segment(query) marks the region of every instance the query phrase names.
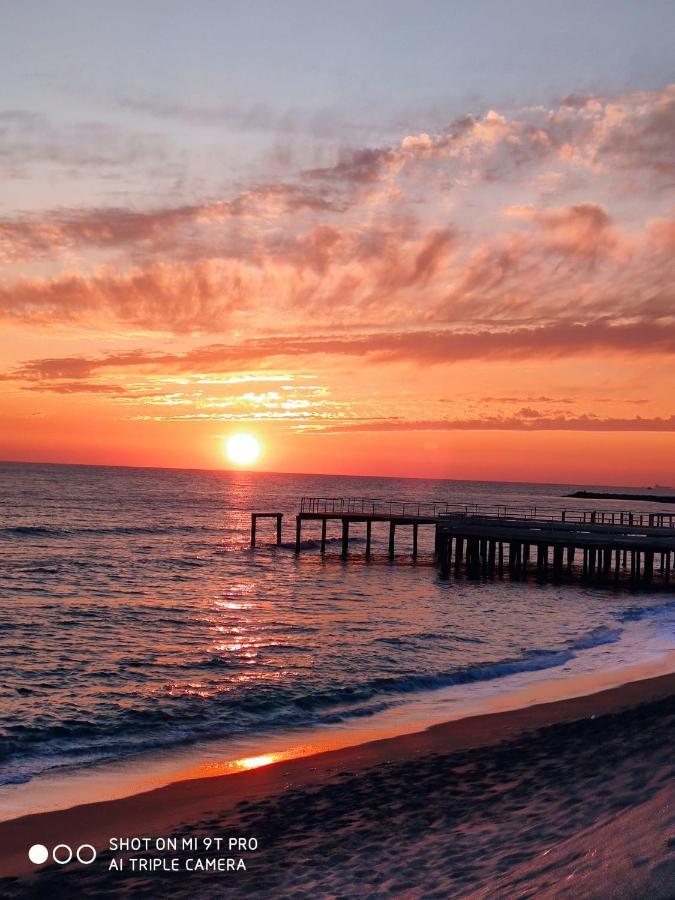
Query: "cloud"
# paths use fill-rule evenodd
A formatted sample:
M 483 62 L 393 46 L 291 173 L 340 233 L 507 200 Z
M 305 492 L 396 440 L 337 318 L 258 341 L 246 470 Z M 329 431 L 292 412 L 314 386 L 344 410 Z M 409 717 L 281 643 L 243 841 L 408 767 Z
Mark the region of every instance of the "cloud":
M 610 217 L 603 206 L 593 203 L 581 203 L 555 209 L 539 209 L 531 207 L 512 207 L 506 210 L 507 215 L 533 222 L 539 229 L 543 247 L 547 251 L 564 256 L 571 256 L 577 259 L 596 260 L 611 253 L 618 245 L 619 239 L 611 223 Z
M 671 218 L 660 218 L 655 220 L 650 223 L 648 236 L 652 247 L 655 251 L 670 254 L 675 254 L 675 215 Z
M 552 403 L 570 405 L 576 402 L 574 399 L 567 397 L 552 397 L 544 395 L 538 395 L 540 396 L 528 397 L 500 396 L 489 396 L 481 397 L 480 401 L 484 403 L 497 403 L 520 404 L 526 402 L 533 403 L 531 402 Z
M 9 109 L 0 112 L 0 166 L 8 167 L 14 174 L 25 173 L 35 164 L 49 164 L 74 170 L 81 168 L 103 170 L 127 168 L 151 161 L 155 164 L 167 161 L 166 143 L 158 135 L 139 132 L 97 121 L 92 121 L 69 124 L 55 124 L 46 116 L 29 110 Z
M 225 330 L 231 312 L 245 303 L 242 287 L 242 279 L 236 268 L 224 267 L 217 263 L 203 261 L 191 266 L 178 264 L 158 263 L 143 269 L 133 269 L 122 274 L 103 266 L 89 277 L 73 271 L 51 279 L 41 278 L 21 279 L 9 286 L 0 287 L 0 318 L 40 323 L 87 321 L 100 324 L 113 320 L 153 329 L 177 332 L 194 330 L 203 327 L 210 329 L 217 323 L 220 330 Z
M 590 352 L 607 355 L 675 355 L 675 324 L 656 324 L 644 321 L 615 326 L 601 321 L 589 326 L 572 323 L 499 331 L 457 332 L 415 332 L 357 335 L 275 337 L 249 340 L 236 344 L 209 344 L 181 353 L 166 353 L 142 350 L 114 353 L 99 357 L 70 357 L 37 359 L 24 362 L 3 378 L 25 381 L 86 379 L 101 371 L 134 369 L 168 373 L 195 372 L 225 372 L 275 361 L 319 356 L 330 357 L 340 356 L 361 358 L 365 363 L 410 362 L 422 365 L 437 364 L 455 364 L 473 360 L 497 361 L 587 356 Z
M 308 135 L 315 138 L 343 139 L 346 133 L 355 132 L 359 133 L 372 128 L 372 122 L 358 124 L 353 115 L 345 116 L 335 109 L 313 110 L 294 108 L 283 110 L 265 103 L 246 103 L 235 100 L 224 100 L 218 103 L 206 104 L 196 102 L 184 103 L 153 96 L 121 96 L 117 102 L 119 107 L 140 114 L 145 121 L 150 115 L 160 119 L 177 121 L 184 125 L 220 129 L 224 126 L 241 132 L 270 133 L 277 135 Z
M 395 162 L 397 158 L 397 152 L 390 148 L 365 148 L 341 150 L 337 163 L 327 167 L 308 170 L 303 173 L 305 178 L 322 180 L 329 182 L 345 182 L 351 184 L 369 184 L 379 179 L 386 170 L 387 166 Z
M 90 275 L 73 269 L 53 277 L 22 278 L 0 285 L 0 319 L 48 324 L 82 322 L 98 326 L 114 320 L 164 332 L 228 332 L 234 312 L 257 313 L 266 308 L 299 323 L 311 310 L 329 311 L 335 320 L 349 318 L 356 308 L 373 307 L 384 322 L 405 305 L 398 295 L 425 287 L 453 254 L 457 239 L 450 229 L 434 230 L 419 236 L 404 229 L 338 229 L 324 224 L 294 239 L 278 235 L 265 245 L 253 245 L 238 254 L 235 248 L 223 249 L 222 256 L 177 262 L 152 262 L 124 270 L 112 265 L 97 266 Z M 122 217 L 111 220 L 97 234 L 98 240 L 152 234 L 157 226 L 154 217 L 141 221 Z
M 460 431 L 466 430 L 477 431 L 487 430 L 506 431 L 564 431 L 619 432 L 675 432 L 675 414 L 668 417 L 602 418 L 587 415 L 564 417 L 559 416 L 551 417 L 539 415 L 534 417 L 528 416 L 499 417 L 495 416 L 480 418 L 401 421 L 397 420 L 367 421 L 319 426 L 323 432 L 332 433 L 371 432 Z
M 33 391 L 44 392 L 44 391 L 61 394 L 87 393 L 92 394 L 119 395 L 123 395 L 127 393 L 127 389 L 120 385 L 99 383 L 90 383 L 82 381 L 58 382 L 42 382 L 35 384 L 24 385 L 24 389 Z
M 280 184 L 270 184 L 255 187 L 241 193 L 230 200 L 144 211 L 125 208 L 62 209 L 48 214 L 0 218 L 0 260 L 24 260 L 34 256 L 44 256 L 72 249 L 91 247 L 108 249 L 129 246 L 137 253 L 139 244 L 143 244 L 146 250 L 174 250 L 179 239 L 189 244 L 200 226 L 216 226 L 232 220 L 240 221 L 244 219 L 267 220 L 304 211 L 324 212 L 339 211 L 344 209 L 325 194 L 303 187 Z
M 506 219 L 515 222 L 518 229 L 484 242 L 472 242 L 455 227 L 423 229 L 421 223 L 405 218 L 381 224 L 355 226 L 335 219 L 288 234 L 273 217 L 264 234 L 254 236 L 237 225 L 233 232 L 221 233 L 219 246 L 201 248 L 213 255 L 200 254 L 197 238 L 184 232 L 187 222 L 231 223 L 236 219 L 231 209 L 216 205 L 180 208 L 156 214 L 65 216 L 42 227 L 12 223 L 10 240 L 6 223 L 0 222 L 0 245 L 6 253 L 82 240 L 101 247 L 129 244 L 138 258 L 135 265 L 103 264 L 87 273 L 75 265 L 58 275 L 0 281 L 0 318 L 49 324 L 81 322 L 99 327 L 104 322 L 132 323 L 163 332 L 228 332 L 233 314 L 246 313 L 246 328 L 275 317 L 290 330 L 307 322 L 307 316 L 320 315 L 324 326 L 374 325 L 408 327 L 429 323 L 479 326 L 485 322 L 529 325 L 562 319 L 572 304 L 581 325 L 609 316 L 620 322 L 628 318 L 664 318 L 672 308 L 675 262 L 670 247 L 672 224 L 666 217 L 654 221 L 640 241 L 622 239 L 602 205 L 582 204 L 548 209 L 508 208 Z M 158 246 L 161 241 L 174 248 L 172 261 L 156 261 L 142 251 L 145 244 Z M 312 197 L 266 195 L 258 203 L 291 203 L 314 209 Z M 256 228 L 261 212 L 259 207 L 250 227 Z
M 597 121 L 595 126 L 598 137 L 597 158 L 607 160 L 632 169 L 649 171 L 672 185 L 675 175 L 675 159 L 673 153 L 673 146 L 675 142 L 675 85 L 670 85 L 661 91 L 647 92 L 637 92 L 628 96 L 607 101 L 603 105 L 604 116 Z M 598 100 L 588 102 L 585 108 L 590 104 L 597 106 Z
M 98 328 L 117 322 L 160 332 L 230 334 L 235 326 L 250 334 L 274 331 L 280 334 L 349 329 L 409 334 L 408 344 L 432 344 L 418 333 L 434 327 L 449 353 L 480 345 L 492 355 L 505 339 L 488 335 L 509 330 L 518 344 L 517 328 L 563 328 L 573 309 L 575 324 L 593 331 L 599 321 L 617 328 L 613 337 L 636 322 L 653 325 L 657 348 L 662 325 L 672 311 L 675 264 L 672 209 L 665 208 L 665 160 L 653 163 L 668 147 L 675 97 L 675 87 L 623 96 L 568 98 L 555 106 L 495 111 L 461 117 L 440 133 L 408 134 L 391 146 L 343 148 L 331 164 L 298 172 L 295 179 L 251 186 L 230 196 L 155 209 L 113 208 L 65 209 L 0 219 L 0 258 L 7 266 L 0 274 L 0 319 L 51 326 L 79 324 Z M 41 128 L 40 123 L 20 111 L 7 111 L 4 127 Z M 542 194 L 540 176 L 560 176 L 560 186 Z M 450 348 L 445 334 L 465 335 Z M 396 352 L 391 337 L 382 352 Z
M 675 85 L 669 85 L 660 90 L 631 92 L 622 96 L 570 95 L 551 108 L 541 106 L 505 111 L 489 110 L 482 115 L 466 114 L 455 119 L 445 130 L 434 135 L 426 132 L 404 135 L 398 146 L 341 148 L 334 164 L 306 171 L 306 177 L 366 184 L 383 176 L 392 167 L 400 167 L 420 158 L 454 160 L 489 181 L 509 176 L 536 162 L 557 157 L 594 167 L 605 166 L 647 170 L 670 181 L 675 174 L 672 147 L 675 136 Z M 220 127 L 224 124 L 242 131 L 308 134 L 315 137 L 340 138 L 351 131 L 362 133 L 367 127 L 333 110 L 314 112 L 299 110 L 278 111 L 263 104 L 222 103 L 209 105 L 189 104 L 149 97 L 123 97 L 118 102 L 123 108 L 164 119 L 174 119 L 189 125 Z

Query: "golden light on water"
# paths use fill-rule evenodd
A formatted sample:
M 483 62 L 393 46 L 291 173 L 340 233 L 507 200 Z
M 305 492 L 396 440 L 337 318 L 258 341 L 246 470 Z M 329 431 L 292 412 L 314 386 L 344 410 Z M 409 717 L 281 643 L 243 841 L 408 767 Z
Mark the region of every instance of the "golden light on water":
M 229 460 L 234 464 L 238 466 L 245 466 L 253 464 L 258 458 L 261 452 L 261 447 L 260 443 L 256 437 L 248 433 L 237 433 L 230 436 L 225 443 L 225 452 Z
M 243 770 L 249 770 L 272 764 L 287 757 L 282 753 L 269 753 L 256 756 L 241 758 L 234 761 L 233 766 L 238 769 Z

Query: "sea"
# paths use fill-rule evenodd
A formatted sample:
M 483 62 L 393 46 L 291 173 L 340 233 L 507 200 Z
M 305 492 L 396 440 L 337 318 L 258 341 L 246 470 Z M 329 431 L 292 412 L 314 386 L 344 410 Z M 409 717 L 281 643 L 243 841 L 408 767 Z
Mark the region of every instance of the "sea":
M 402 733 L 495 705 L 510 694 L 597 673 L 615 672 L 616 684 L 630 667 L 667 659 L 675 647 L 675 596 L 664 589 L 652 592 L 578 584 L 560 585 L 458 575 L 442 582 L 432 562 L 432 528 L 420 528 L 419 560 L 412 562 L 409 529 L 399 528 L 395 561 L 387 560 L 387 525 L 374 524 L 372 560 L 365 561 L 363 526 L 352 526 L 348 560 L 341 560 L 338 525 L 329 525 L 327 555 L 319 554 L 320 523 L 305 524 L 301 553 L 294 553 L 295 517 L 301 497 L 355 497 L 550 507 L 665 510 L 661 503 L 570 499 L 567 495 L 580 488 L 610 490 L 612 486 L 535 484 L 1 463 L 0 482 L 0 819 L 105 795 L 116 796 L 184 776 L 198 761 L 198 774 L 223 771 L 236 760 L 267 760 L 289 748 L 346 745 L 376 735 Z M 284 512 L 283 543 L 276 547 L 273 520 L 259 521 L 257 550 L 250 548 L 250 511 Z

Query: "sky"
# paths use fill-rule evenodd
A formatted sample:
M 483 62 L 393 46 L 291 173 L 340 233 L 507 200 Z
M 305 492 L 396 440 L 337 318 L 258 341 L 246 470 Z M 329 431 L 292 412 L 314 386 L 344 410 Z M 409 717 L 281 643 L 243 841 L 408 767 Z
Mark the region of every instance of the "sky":
M 638 485 L 675 484 L 675 56 L 675 5 L 670 2 L 396 2 L 108 2 L 3 3 L 0 45 L 0 459 L 205 468 L 229 467 L 223 444 L 237 431 L 255 435 L 264 448 L 256 467 L 264 470 Z

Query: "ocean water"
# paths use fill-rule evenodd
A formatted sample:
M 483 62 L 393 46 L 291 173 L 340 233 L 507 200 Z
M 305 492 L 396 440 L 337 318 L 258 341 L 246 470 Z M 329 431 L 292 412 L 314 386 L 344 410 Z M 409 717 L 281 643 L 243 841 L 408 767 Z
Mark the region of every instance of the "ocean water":
M 594 507 L 599 501 L 564 500 L 563 495 L 580 486 L 512 484 L 14 464 L 0 464 L 0 784 L 8 789 L 57 772 L 70 771 L 179 748 L 244 737 L 251 743 L 298 729 L 345 727 L 405 708 L 443 688 L 481 685 L 483 691 L 498 693 L 511 678 L 536 672 L 538 679 L 579 664 L 580 669 L 634 663 L 640 655 L 675 645 L 675 612 L 672 592 L 632 593 L 627 590 L 457 578 L 441 583 L 431 562 L 432 529 L 421 529 L 419 564 L 411 564 L 408 534 L 400 528 L 395 563 L 386 562 L 387 525 L 374 525 L 374 559 L 366 564 L 361 529 L 353 527 L 350 560 L 341 562 L 338 531 L 329 531 L 329 554 L 322 560 L 317 544 L 319 522 L 306 527 L 303 553 L 293 553 L 294 516 L 300 496 L 360 496 L 445 501 Z M 259 522 L 259 550 L 248 548 L 251 509 L 285 511 L 285 545 L 275 547 L 272 522 Z M 631 508 L 626 501 L 604 501 L 605 508 Z

